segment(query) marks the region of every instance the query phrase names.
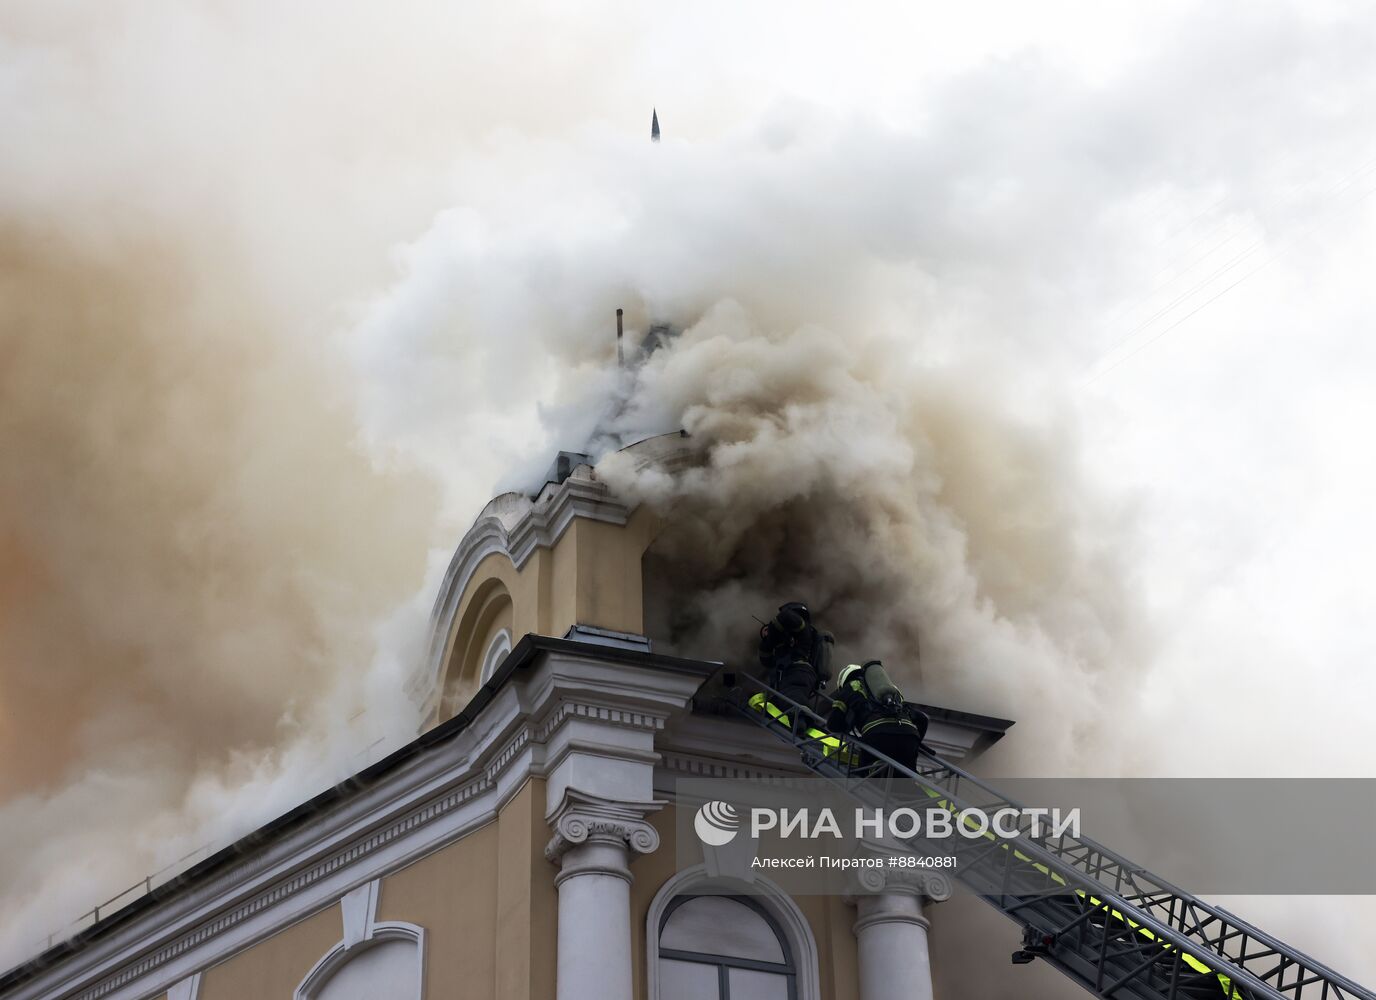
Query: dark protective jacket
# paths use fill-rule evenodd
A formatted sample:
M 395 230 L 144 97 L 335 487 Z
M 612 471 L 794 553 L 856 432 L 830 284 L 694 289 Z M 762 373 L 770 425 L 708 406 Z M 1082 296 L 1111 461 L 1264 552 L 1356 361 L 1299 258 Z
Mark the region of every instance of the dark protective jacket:
M 862 665 L 850 665 L 842 671 L 838 688 L 832 693 L 828 727 L 832 731 L 853 735 L 862 740 L 882 737 L 885 742 L 901 737 L 920 743 L 928 729 L 929 719 L 917 706 L 904 700 L 901 692 L 889 678 L 880 661 L 875 660 Z
M 809 706 L 830 680 L 830 659 L 834 636 L 813 626 L 808 608 L 799 602 L 791 602 L 782 606 L 775 618 L 761 628 L 758 653 L 769 684 L 794 701 Z

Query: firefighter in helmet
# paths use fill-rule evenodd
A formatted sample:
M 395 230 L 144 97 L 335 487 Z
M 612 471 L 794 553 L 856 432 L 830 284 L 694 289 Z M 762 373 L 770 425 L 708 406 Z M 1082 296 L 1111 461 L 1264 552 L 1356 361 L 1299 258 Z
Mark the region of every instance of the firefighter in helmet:
M 761 664 L 765 669 L 769 684 L 790 700 L 810 708 L 830 680 L 830 656 L 834 638 L 831 633 L 815 628 L 810 612 L 805 603 L 794 601 L 782 605 L 773 619 L 761 627 L 758 651 Z
M 862 664 L 851 664 L 840 672 L 837 690 L 831 696 L 832 705 L 827 724 L 832 732 L 851 735 L 907 768 L 913 768 L 930 720 L 916 705 L 905 701 L 901 692 L 888 676 L 880 661 L 872 660 Z

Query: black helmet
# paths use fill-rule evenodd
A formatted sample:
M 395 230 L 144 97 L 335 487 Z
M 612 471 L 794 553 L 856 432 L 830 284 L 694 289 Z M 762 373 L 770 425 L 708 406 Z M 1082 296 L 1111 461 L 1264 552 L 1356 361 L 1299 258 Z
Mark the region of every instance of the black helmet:
M 809 610 L 803 602 L 788 602 L 780 607 L 775 619 L 784 631 L 792 633 L 800 632 L 811 624 L 811 618 Z

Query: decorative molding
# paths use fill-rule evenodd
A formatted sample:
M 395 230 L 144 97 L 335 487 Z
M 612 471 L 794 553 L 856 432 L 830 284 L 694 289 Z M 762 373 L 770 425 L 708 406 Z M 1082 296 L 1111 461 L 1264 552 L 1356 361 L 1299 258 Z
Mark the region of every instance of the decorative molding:
M 630 515 L 630 508 L 613 498 L 609 489 L 605 484 L 591 478 L 591 469 L 586 476 L 580 476 L 577 470 L 551 493 L 543 494 L 535 507 L 508 532 L 509 549 L 513 563 L 518 570 L 537 548 L 552 548 L 576 517 L 624 526 Z
M 340 901 L 343 921 L 343 944 L 346 949 L 354 946 L 370 938 L 375 920 L 381 879 L 374 879 L 344 894 Z
M 941 902 L 950 898 L 953 891 L 953 883 L 948 875 L 938 872 L 927 872 L 924 876 L 920 890 L 926 901 L 931 902 Z
M 414 944 L 415 952 L 417 989 L 413 997 L 400 997 L 396 1000 L 424 1000 L 424 956 L 425 930 L 420 926 L 404 922 L 377 922 L 376 915 L 381 879 L 374 879 L 345 894 L 340 900 L 344 937 L 314 964 L 293 993 L 294 1000 L 314 1000 L 331 980 L 349 961 L 373 947 L 389 941 L 400 941 Z
M 664 759 L 663 769 L 695 777 L 738 777 L 762 780 L 784 776 L 811 775 L 796 750 L 765 729 L 750 725 L 735 717 L 709 714 L 695 714 L 667 726 L 664 736 L 655 742 Z
M 406 684 L 406 691 L 416 706 L 424 705 L 437 686 L 450 638 L 449 633 L 462 595 L 480 563 L 488 556 L 493 554 L 510 556 L 506 528 L 497 517 L 480 516 L 461 542 L 447 570 L 431 613 L 431 634 L 425 658 L 419 663 Z
M 99 1000 L 117 989 L 214 937 L 226 932 L 262 911 L 304 891 L 342 868 L 361 861 L 398 838 L 420 827 L 434 822 L 476 796 L 495 787 L 492 778 L 485 773 L 447 795 L 412 812 L 373 834 L 265 891 L 148 955 L 93 987 L 78 994 L 76 1000 Z
M 914 894 L 883 893 L 875 895 L 863 895 L 851 902 L 857 908 L 857 917 L 852 926 L 853 933 L 859 938 L 863 932 L 873 927 L 888 924 L 896 924 L 920 928 L 924 932 L 930 930 L 930 922 L 923 913 L 923 898 Z
M 948 875 L 935 871 L 920 871 L 913 869 L 886 869 L 866 868 L 855 871 L 851 879 L 851 890 L 844 895 L 844 901 L 854 906 L 863 897 L 887 894 L 900 894 L 917 897 L 921 903 L 936 903 L 948 899 L 952 893 L 952 884 Z
M 511 631 L 503 627 L 493 638 L 484 654 L 479 673 L 479 683 L 486 683 L 491 677 L 494 671 L 511 651 L 513 647 L 513 641 Z
M 489 772 L 499 773 L 505 770 L 507 766 L 527 749 L 533 741 L 533 735 L 529 725 L 523 727 L 510 737 L 497 753 L 492 758 L 488 766 Z
M 300 830 L 265 846 L 239 864 L 159 906 L 145 918 L 52 967 L 6 995 L 15 1000 L 68 997 L 78 1000 L 133 1000 L 180 987 L 202 969 L 237 952 L 358 886 L 358 878 L 382 876 L 487 824 L 529 776 L 547 772 L 546 744 L 569 720 L 586 720 L 611 730 L 660 733 L 665 726 L 662 714 L 584 700 L 556 700 L 554 709 L 537 716 L 521 707 L 521 697 L 510 687 L 484 713 L 482 721 L 453 744 L 417 759 L 416 763 Z M 645 818 L 664 802 L 614 803 L 568 790 L 549 820 L 554 830 L 546 855 L 563 866 L 569 851 L 582 843 L 604 843 L 647 854 L 658 848 L 658 834 Z M 662 753 L 656 773 L 745 778 L 786 783 L 802 775 L 766 765 L 743 764 L 677 750 Z M 950 896 L 950 881 L 938 872 L 926 872 L 924 883 L 886 883 L 882 890 L 915 893 L 933 902 Z M 709 718 L 675 719 L 674 740 L 714 745 L 719 737 Z M 608 743 L 606 754 L 621 759 L 639 758 L 625 746 Z M 545 691 L 545 702 L 559 698 L 557 685 Z
M 6 1000 L 136 1000 L 163 992 L 192 974 L 246 948 L 361 886 L 360 880 L 381 877 L 489 823 L 530 776 L 546 774 L 550 752 L 576 746 L 578 752 L 619 760 L 651 761 L 652 736 L 663 728 L 665 715 L 688 699 L 687 676 L 604 661 L 591 649 L 587 654 L 550 653 L 536 674 L 503 687 L 475 725 L 311 821 L 267 843 L 237 865 L 183 891 L 6 992 Z M 614 838 L 627 849 L 645 852 L 656 849 L 659 836 L 643 818 L 663 802 L 602 803 L 566 790 L 567 807 L 551 818 L 557 830 L 551 853 L 559 858 L 577 843 Z M 623 704 L 602 704 L 590 697 L 603 689 L 621 698 L 645 697 L 654 711 Z M 562 738 L 559 730 L 574 719 L 590 723 L 573 742 Z M 561 697 L 572 688 L 579 698 Z
M 623 526 L 630 517 L 630 507 L 614 499 L 607 485 L 591 478 L 591 469 L 582 465 L 553 489 L 546 488 L 533 503 L 521 496 L 505 495 L 491 502 L 458 544 L 444 577 L 431 611 L 431 634 L 425 657 L 406 684 L 406 691 L 418 707 L 427 704 L 438 690 L 459 605 L 480 563 L 491 554 L 505 555 L 518 572 L 538 548 L 553 548 L 576 517 Z
M 724 758 L 715 758 L 677 751 L 660 751 L 660 767 L 663 771 L 686 777 L 739 780 L 776 785 L 789 785 L 801 780 L 815 780 L 815 774 L 809 770 L 799 761 L 794 769 L 731 760 Z
M 575 847 L 591 842 L 610 843 L 641 854 L 651 853 L 658 848 L 660 841 L 658 831 L 644 818 L 666 805 L 661 801 L 639 802 L 623 802 L 604 799 L 567 788 L 560 806 L 546 819 L 555 832 L 545 850 L 545 856 L 551 862 L 562 865 L 566 854 Z
M 199 993 L 202 974 L 198 972 L 180 981 L 169 989 L 167 995 L 167 1000 L 197 1000 Z
M 544 742 L 567 721 L 574 718 L 591 721 L 613 727 L 658 732 L 664 728 L 665 716 L 659 712 L 639 711 L 621 706 L 583 701 L 561 700 L 552 713 L 539 724 L 534 734 L 535 742 Z

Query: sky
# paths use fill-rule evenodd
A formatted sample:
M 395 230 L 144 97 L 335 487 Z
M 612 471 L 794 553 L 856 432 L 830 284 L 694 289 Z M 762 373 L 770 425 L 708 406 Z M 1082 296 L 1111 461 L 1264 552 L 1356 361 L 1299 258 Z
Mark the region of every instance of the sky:
M 948 704 L 1020 718 L 994 766 L 1025 774 L 1044 760 L 1087 774 L 1371 776 L 1376 765 L 1369 743 L 1373 529 L 1371 282 L 1376 181 L 1376 16 L 1352 3 L 855 5 L 635 4 L 303 3 L 0 3 L 0 450 L 0 884 L 0 928 L 53 926 L 192 850 L 246 832 L 402 737 L 411 723 L 398 689 L 419 651 L 437 574 L 480 505 L 562 447 L 582 447 L 609 394 L 628 391 L 647 423 L 695 420 L 709 436 L 749 409 L 807 384 L 876 447 L 858 457 L 931 500 L 910 507 L 939 587 L 908 595 L 917 610 L 956 609 L 925 680 Z M 1251 904 L 1323 958 L 1376 980 L 1345 915 L 1374 919 L 1366 900 Z M 665 316 L 690 327 L 685 348 L 629 391 L 608 375 L 609 315 L 621 304 L 634 330 Z M 720 343 L 786 371 L 790 348 L 814 349 L 847 378 L 744 386 L 694 359 Z M 11 960 L 32 949 L 5 930 Z M 866 423 L 866 398 L 893 420 Z M 665 138 L 647 142 L 652 106 Z M 1059 567 L 1055 586 L 1027 567 Z

